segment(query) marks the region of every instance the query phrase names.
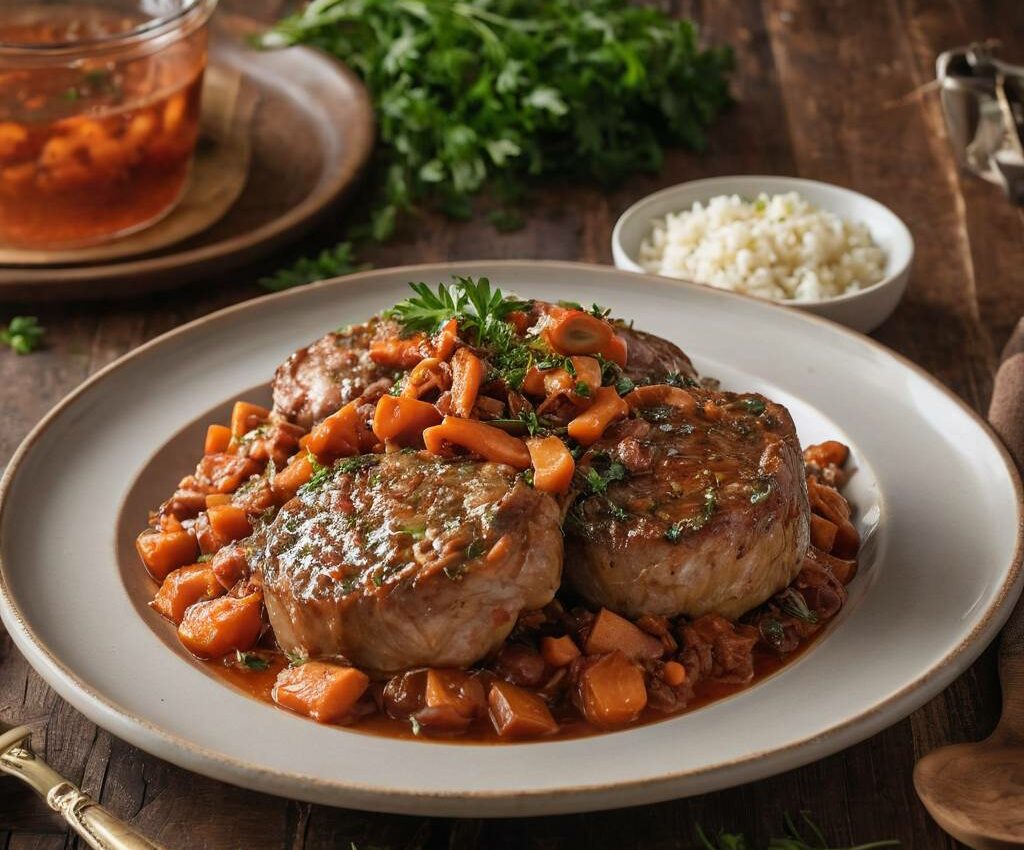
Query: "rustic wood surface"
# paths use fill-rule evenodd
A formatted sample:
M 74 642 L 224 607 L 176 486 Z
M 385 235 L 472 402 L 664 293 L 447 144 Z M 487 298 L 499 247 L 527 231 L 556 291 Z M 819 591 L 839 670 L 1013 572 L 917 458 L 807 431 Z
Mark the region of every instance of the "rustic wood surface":
M 978 410 L 985 410 L 1000 347 L 1024 309 L 1024 218 L 993 188 L 958 172 L 945 138 L 937 98 L 926 90 L 938 52 L 975 39 L 1000 37 L 1006 58 L 1024 62 L 1024 3 L 939 0 L 708 0 L 665 4 L 702 22 L 708 33 L 737 47 L 736 108 L 715 128 L 713 149 L 703 156 L 673 153 L 660 176 L 635 180 L 611 194 L 593 188 L 549 187 L 537 200 L 525 230 L 500 235 L 482 223 L 457 223 L 430 216 L 396 243 L 376 249 L 366 258 L 379 266 L 419 261 L 478 258 L 551 258 L 609 263 L 609 233 L 616 216 L 633 200 L 662 185 L 720 173 L 782 173 L 832 181 L 866 192 L 890 206 L 907 222 L 918 244 L 913 276 L 901 309 L 876 334 L 878 339 L 920 364 Z M 778 831 L 781 812 L 809 809 L 835 844 L 895 836 L 908 848 L 959 847 L 933 824 L 914 795 L 910 772 L 917 757 L 943 744 L 978 739 L 991 732 L 999 713 L 999 695 L 992 650 L 941 695 L 885 732 L 832 757 L 775 778 L 716 794 L 632 810 L 526 820 L 436 820 L 335 810 L 252 793 L 188 773 L 141 752 L 98 729 L 54 695 L 0 632 L 0 717 L 35 726 L 37 748 L 52 765 L 147 833 L 174 848 L 349 848 L 543 848 L 694 848 L 693 824 L 744 832 L 759 841 Z M 193 317 L 261 293 L 254 281 L 262 273 L 302 251 L 333 243 L 346 232 L 344 215 L 295 248 L 253 268 L 177 293 L 96 305 L 4 305 L 0 317 L 35 312 L 48 329 L 46 349 L 23 359 L 0 351 L 0 457 L 5 459 L 47 409 L 91 373 L 142 342 Z M 77 844 L 44 806 L 9 780 L 0 780 L 0 843 L 9 850 L 56 848 Z M 279 0 L 239 0 L 250 13 L 255 5 L 272 14 Z

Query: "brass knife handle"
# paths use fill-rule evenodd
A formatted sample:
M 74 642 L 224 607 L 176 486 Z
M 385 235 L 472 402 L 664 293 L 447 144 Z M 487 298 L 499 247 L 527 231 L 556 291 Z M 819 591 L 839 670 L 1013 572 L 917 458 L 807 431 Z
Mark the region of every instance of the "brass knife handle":
M 133 827 L 116 817 L 79 788 L 59 775 L 34 753 L 31 747 L 31 730 L 27 727 L 20 727 L 0 735 L 0 770 L 22 780 L 43 797 L 51 809 L 61 814 L 74 831 L 94 850 L 167 850 L 164 846 L 151 841 Z

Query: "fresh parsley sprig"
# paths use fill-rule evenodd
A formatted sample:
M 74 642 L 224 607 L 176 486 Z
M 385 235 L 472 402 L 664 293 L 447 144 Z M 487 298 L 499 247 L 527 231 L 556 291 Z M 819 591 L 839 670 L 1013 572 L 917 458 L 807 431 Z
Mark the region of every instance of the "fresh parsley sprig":
M 314 257 L 301 257 L 293 265 L 279 269 L 274 273 L 259 280 L 260 286 L 271 291 L 281 291 L 317 281 L 349 274 L 368 268 L 368 264 L 358 264 L 351 242 L 342 242 L 331 248 L 325 249 Z
M 45 330 L 39 323 L 36 316 L 15 316 L 10 321 L 6 329 L 0 329 L 0 343 L 8 345 L 17 355 L 27 355 L 37 348 L 41 343 Z
M 263 37 L 266 46 L 308 43 L 337 56 L 363 78 L 375 103 L 380 143 L 371 177 L 372 207 L 368 231 L 379 240 L 390 237 L 403 213 L 430 206 L 462 219 L 472 215 L 472 197 L 488 186 L 504 206 L 490 215 L 495 224 L 508 229 L 522 223 L 518 210 L 528 188 L 547 176 L 612 183 L 636 172 L 652 172 L 660 168 L 666 144 L 703 149 L 706 129 L 730 102 L 727 77 L 734 61 L 728 48 L 701 46 L 693 22 L 673 19 L 658 9 L 621 0 L 314 0 Z

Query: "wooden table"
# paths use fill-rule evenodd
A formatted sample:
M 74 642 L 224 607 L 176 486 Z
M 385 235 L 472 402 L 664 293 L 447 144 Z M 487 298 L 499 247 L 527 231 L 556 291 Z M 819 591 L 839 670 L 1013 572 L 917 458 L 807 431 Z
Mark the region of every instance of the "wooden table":
M 525 230 L 500 235 L 483 223 L 455 223 L 431 216 L 403 238 L 365 257 L 376 265 L 475 258 L 550 258 L 610 263 L 609 234 L 616 217 L 628 203 L 655 188 L 698 177 L 746 172 L 791 174 L 831 181 L 868 193 L 897 211 L 914 233 L 918 251 L 907 296 L 895 316 L 877 332 L 878 339 L 922 365 L 978 410 L 985 410 L 1000 347 L 1024 308 L 1024 218 L 994 188 L 959 173 L 948 148 L 936 95 L 924 89 L 941 50 L 988 36 L 1003 38 L 1005 58 L 1024 62 L 1024 3 L 1014 0 L 968 3 L 949 0 L 711 0 L 662 4 L 698 18 L 711 36 L 737 47 L 736 107 L 717 127 L 707 155 L 672 154 L 661 176 L 634 180 L 612 194 L 588 187 L 552 187 L 539 196 Z M 35 726 L 37 748 L 53 766 L 153 837 L 174 848 L 349 848 L 518 848 L 694 848 L 694 824 L 745 832 L 756 841 L 779 832 L 780 812 L 810 809 L 835 845 L 895 836 L 908 848 L 956 847 L 930 820 L 912 791 L 911 770 L 916 758 L 939 745 L 983 737 L 992 729 L 1000 707 L 992 650 L 946 691 L 896 726 L 837 755 L 778 777 L 716 794 L 632 810 L 526 820 L 435 820 L 335 810 L 252 793 L 188 773 L 141 752 L 98 729 L 55 696 L 0 632 L 0 717 Z M 5 459 L 48 408 L 99 367 L 161 332 L 223 306 L 261 294 L 255 278 L 301 251 L 332 244 L 344 235 L 347 222 L 341 217 L 287 255 L 186 291 L 134 301 L 49 307 L 5 304 L 0 315 L 37 314 L 48 329 L 46 349 L 24 358 L 0 351 L 0 457 Z M 63 848 L 73 839 L 43 805 L 9 780 L 0 780 L 0 848 Z M 261 0 L 269 12 L 278 0 Z

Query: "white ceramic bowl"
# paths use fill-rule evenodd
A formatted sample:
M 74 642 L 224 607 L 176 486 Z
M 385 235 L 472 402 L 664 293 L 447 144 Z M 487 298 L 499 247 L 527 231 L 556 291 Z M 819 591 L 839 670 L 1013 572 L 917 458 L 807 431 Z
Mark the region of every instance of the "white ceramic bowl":
M 653 220 L 690 208 L 694 202 L 705 202 L 716 196 L 735 194 L 752 199 L 760 193 L 777 194 L 795 191 L 808 201 L 849 221 L 866 225 L 873 239 L 886 253 L 886 276 L 879 282 L 860 291 L 818 301 L 799 302 L 774 298 L 776 303 L 799 308 L 833 320 L 866 334 L 880 325 L 895 309 L 905 290 L 914 253 L 913 239 L 907 227 L 891 210 L 867 196 L 838 186 L 799 178 L 779 176 L 743 175 L 711 178 L 684 183 L 661 190 L 642 199 L 631 206 L 619 217 L 612 234 L 612 250 L 615 266 L 626 271 L 645 272 L 639 262 L 640 244 L 651 233 Z

